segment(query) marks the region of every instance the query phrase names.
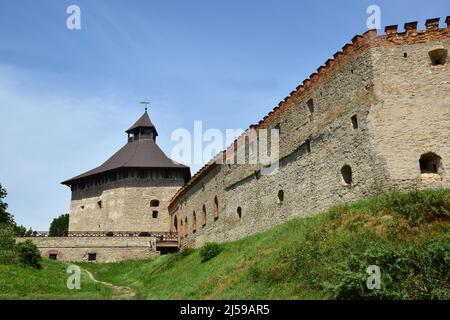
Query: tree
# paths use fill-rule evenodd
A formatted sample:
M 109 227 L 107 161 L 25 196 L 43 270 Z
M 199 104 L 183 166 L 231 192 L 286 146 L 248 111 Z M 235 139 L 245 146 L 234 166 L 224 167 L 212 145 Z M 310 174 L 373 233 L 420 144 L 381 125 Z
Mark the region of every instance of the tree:
M 50 226 L 49 232 L 49 236 L 59 236 L 64 235 L 68 232 L 69 224 L 69 214 L 63 214 L 53 220 Z
M 7 192 L 2 186 L 0 182 L 0 224 L 12 225 L 15 224 L 14 221 L 13 216 L 6 211 L 8 206 L 9 205 L 3 201 L 7 194 Z
M 5 224 L 0 224 L 0 265 L 9 264 L 16 264 L 18 259 L 17 258 L 14 235 L 13 226 Z

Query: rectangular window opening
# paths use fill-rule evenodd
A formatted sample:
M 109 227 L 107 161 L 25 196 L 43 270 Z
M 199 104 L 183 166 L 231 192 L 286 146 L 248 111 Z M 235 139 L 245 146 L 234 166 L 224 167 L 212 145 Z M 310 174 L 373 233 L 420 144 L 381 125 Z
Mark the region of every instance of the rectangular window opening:
M 357 115 L 353 115 L 351 118 L 352 125 L 353 129 L 358 129 L 358 122 Z

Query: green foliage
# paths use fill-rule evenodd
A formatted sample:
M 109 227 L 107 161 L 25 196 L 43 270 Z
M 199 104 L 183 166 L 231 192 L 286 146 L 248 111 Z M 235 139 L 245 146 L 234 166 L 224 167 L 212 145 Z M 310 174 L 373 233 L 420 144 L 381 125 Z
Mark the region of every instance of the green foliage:
M 50 226 L 49 231 L 49 236 L 61 236 L 67 234 L 69 226 L 69 214 L 63 214 L 53 220 Z
M 5 199 L 7 195 L 7 191 L 3 188 L 1 184 L 0 185 L 0 229 L 1 227 L 5 227 L 7 228 L 12 227 L 12 229 L 15 235 L 20 236 L 25 236 L 30 235 L 34 232 L 31 229 L 31 228 L 27 231 L 25 227 L 21 225 L 17 225 L 14 219 L 13 215 L 12 215 L 6 211 L 8 207 L 8 204 L 4 202 L 4 198 Z
M 4 198 L 6 198 L 7 192 L 2 186 L 0 183 L 0 224 L 3 224 L 10 225 L 14 223 L 13 216 L 6 211 L 8 206 L 7 203 L 4 202 Z
M 15 244 L 13 227 L 3 224 L 0 227 L 0 265 L 14 264 L 17 263 L 17 257 L 15 249 Z
M 390 244 L 369 248 L 361 254 L 356 254 L 353 259 L 345 260 L 334 268 L 335 278 L 334 285 L 330 286 L 329 291 L 330 298 L 337 299 L 450 299 L 448 284 L 450 277 L 450 236 L 446 235 L 419 245 L 412 245 L 404 247 L 400 247 Z M 366 284 L 368 275 L 365 268 L 370 265 L 376 265 L 380 267 L 382 276 L 380 290 L 368 290 Z
M 41 260 L 42 260 L 39 249 L 37 247 L 34 243 L 29 240 L 27 240 L 19 243 L 16 245 L 16 249 L 18 253 L 20 264 L 23 266 L 28 266 L 36 269 L 40 269 L 41 267 Z
M 200 249 L 200 253 L 201 261 L 204 262 L 205 262 L 217 256 L 222 250 L 221 246 L 219 244 L 210 242 L 208 243 L 207 243 Z
M 183 258 L 187 257 L 188 256 L 195 252 L 196 251 L 192 248 L 183 248 L 178 254 Z
M 405 192 L 393 191 L 378 197 L 332 208 L 326 215 L 326 223 L 320 227 L 310 231 L 301 243 L 285 250 L 280 255 L 280 259 L 290 265 L 292 281 L 301 282 L 311 289 L 320 290 L 332 299 L 423 299 L 450 298 L 450 289 L 448 285 L 450 278 L 450 238 L 449 231 L 450 191 L 445 189 Z M 382 274 L 381 290 L 369 290 L 366 285 L 368 274 L 366 270 L 369 265 L 380 266 Z M 383 222 L 387 226 L 383 232 Z M 383 221 L 383 217 L 392 218 Z M 429 231 L 436 235 L 430 236 Z

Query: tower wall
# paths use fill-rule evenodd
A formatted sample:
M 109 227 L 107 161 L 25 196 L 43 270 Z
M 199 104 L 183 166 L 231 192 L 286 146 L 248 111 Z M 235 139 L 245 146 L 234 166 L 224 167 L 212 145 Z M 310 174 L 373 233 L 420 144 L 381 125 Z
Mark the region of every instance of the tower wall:
M 430 37 L 429 41 L 422 42 L 420 38 L 415 41 L 405 36 L 399 36 L 395 46 L 381 46 L 371 50 L 375 80 L 375 93 L 379 101 L 370 108 L 370 125 L 376 152 L 384 159 L 389 175 L 389 181 L 390 185 L 399 189 L 446 186 L 450 186 L 450 58 L 445 65 L 433 66 L 430 59 L 429 52 L 437 48 L 444 48 L 450 51 L 450 29 L 449 37 L 436 40 Z M 421 155 L 432 152 L 442 158 L 442 167 L 439 175 L 421 174 L 419 163 Z
M 130 173 L 127 178 L 123 178 L 97 185 L 89 185 L 82 189 L 72 190 L 72 196 L 69 223 L 69 232 L 80 231 L 139 231 L 168 232 L 170 228 L 170 219 L 168 211 L 168 205 L 170 200 L 179 188 L 185 183 L 181 175 L 174 173 L 169 178 L 148 176 L 143 178 L 137 174 Z M 159 206 L 151 207 L 151 200 L 159 200 Z M 153 211 L 157 211 L 157 218 L 153 218 Z

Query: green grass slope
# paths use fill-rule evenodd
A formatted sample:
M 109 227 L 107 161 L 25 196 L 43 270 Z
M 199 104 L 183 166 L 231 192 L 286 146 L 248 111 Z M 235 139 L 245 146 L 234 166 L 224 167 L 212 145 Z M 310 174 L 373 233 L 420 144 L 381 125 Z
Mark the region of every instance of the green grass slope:
M 66 271 L 69 264 L 61 262 L 43 259 L 42 264 L 42 269 L 36 269 L 14 265 L 0 265 L 0 299 L 97 299 L 109 299 L 111 296 L 111 290 L 103 285 L 95 283 L 89 279 L 85 272 L 82 272 L 79 290 L 68 290 L 66 283 L 69 276 Z
M 109 264 L 85 264 L 99 280 L 132 287 L 137 293 L 137 298 L 150 299 L 366 299 L 450 299 L 450 189 L 439 189 L 404 193 L 392 192 L 373 198 L 335 207 L 326 212 L 313 217 L 293 220 L 262 233 L 234 242 L 222 244 L 222 252 L 204 263 L 198 250 L 188 250 L 160 257 L 152 261 L 131 261 Z M 369 265 L 378 265 L 381 270 L 381 290 L 368 290 L 366 284 L 368 276 L 366 270 Z

